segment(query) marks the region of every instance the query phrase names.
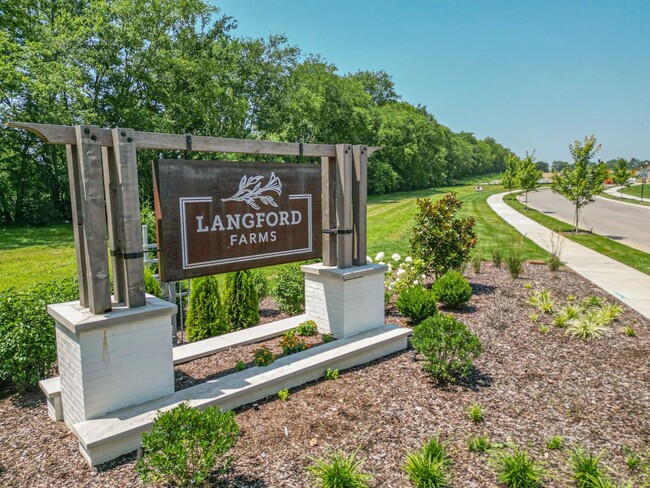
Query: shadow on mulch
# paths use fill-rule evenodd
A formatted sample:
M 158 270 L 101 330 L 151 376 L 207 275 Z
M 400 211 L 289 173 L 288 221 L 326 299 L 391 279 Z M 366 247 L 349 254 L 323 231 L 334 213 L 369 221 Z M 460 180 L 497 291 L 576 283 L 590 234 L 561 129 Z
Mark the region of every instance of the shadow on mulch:
M 34 387 L 35 388 L 28 389 L 22 392 L 8 390 L 0 395 L 0 400 L 10 396 L 11 395 L 15 395 L 10 399 L 13 405 L 19 408 L 31 408 L 29 409 L 37 408 L 44 404 L 46 400 L 44 396 L 38 388 Z
M 137 452 L 136 451 L 126 454 L 106 463 L 96 466 L 97 472 L 109 472 L 119 467 L 132 463 L 136 460 L 137 456 Z
M 208 486 L 216 488 L 231 488 L 235 487 L 258 488 L 264 488 L 269 487 L 263 479 L 246 475 L 239 474 L 239 475 L 230 476 L 210 482 Z
M 260 318 L 273 318 L 282 315 L 282 312 L 276 309 L 274 310 L 275 309 L 260 308 L 259 312 L 260 316 Z
M 497 289 L 496 287 L 492 285 L 475 283 L 471 283 L 471 287 L 472 289 L 473 295 L 489 295 L 495 293 Z

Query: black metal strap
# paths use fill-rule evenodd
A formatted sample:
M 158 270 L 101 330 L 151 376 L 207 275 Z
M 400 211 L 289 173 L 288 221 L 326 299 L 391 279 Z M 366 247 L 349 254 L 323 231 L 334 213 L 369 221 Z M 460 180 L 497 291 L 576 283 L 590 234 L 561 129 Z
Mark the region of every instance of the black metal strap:
M 303 142 L 300 142 L 299 145 L 299 157 L 302 157 L 304 154 L 304 146 Z
M 354 230 L 350 229 L 323 229 L 322 228 L 321 233 L 326 234 L 352 234 Z
M 111 256 L 118 257 L 125 259 L 134 259 L 143 258 L 144 256 L 144 252 L 123 253 L 121 250 L 111 250 L 110 252 Z
M 192 135 L 190 134 L 186 134 L 186 151 L 192 151 Z

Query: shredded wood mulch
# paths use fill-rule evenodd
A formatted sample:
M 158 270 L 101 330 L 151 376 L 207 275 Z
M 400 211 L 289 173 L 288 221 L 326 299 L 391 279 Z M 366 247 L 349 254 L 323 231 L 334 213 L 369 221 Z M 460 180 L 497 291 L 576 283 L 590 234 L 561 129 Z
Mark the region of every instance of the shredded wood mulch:
M 234 450 L 235 461 L 230 472 L 214 486 L 251 487 L 299 487 L 312 486 L 304 467 L 312 463 L 309 457 L 320 457 L 339 449 L 348 454 L 358 449 L 363 471 L 373 475 L 371 487 L 410 487 L 402 468 L 405 456 L 435 435 L 447 440 L 453 461 L 453 487 L 498 487 L 494 467 L 488 462 L 490 454 L 468 452 L 466 440 L 478 434 L 487 434 L 492 442 L 513 442 L 528 448 L 535 458 L 544 462 L 551 474 L 545 486 L 572 487 L 568 449 L 548 451 L 544 440 L 561 434 L 567 447 L 575 443 L 595 451 L 606 450 L 601 459 L 615 479 L 640 485 L 638 474 L 629 471 L 625 463 L 625 447 L 643 455 L 650 451 L 650 322 L 624 306 L 612 335 L 599 340 L 584 341 L 566 336 L 563 330 L 553 327 L 551 317 L 540 313 L 536 325 L 528 317 L 535 310 L 525 301 L 530 290 L 523 285 L 530 282 L 535 290 L 548 289 L 556 300 L 564 302 L 570 294 L 579 300 L 594 294 L 613 303 L 617 300 L 566 268 L 554 275 L 543 266 L 528 265 L 522 278 L 512 281 L 506 271 L 484 263 L 480 274 L 466 271 L 475 292 L 467 308 L 454 314 L 480 336 L 484 349 L 467 384 L 442 387 L 432 382 L 411 349 L 342 373 L 337 381 L 318 381 L 293 390 L 285 403 L 274 397 L 236 411 L 242 434 Z M 0 405 L 0 486 L 140 486 L 139 480 L 133 469 L 135 455 L 127 455 L 98 469 L 88 467 L 78 451 L 76 437 L 61 423 L 50 422 L 42 394 L 35 392 L 25 394 L 5 393 Z M 182 385 L 186 375 L 195 384 L 232 367 L 247 351 L 229 351 L 228 359 L 205 358 L 177 368 L 177 379 Z M 486 421 L 475 425 L 466 412 L 473 403 L 482 405 Z M 387 322 L 405 324 L 394 309 L 387 312 Z M 636 338 L 625 335 L 619 329 L 628 324 L 637 332 Z M 549 325 L 547 335 L 539 331 L 539 323 Z

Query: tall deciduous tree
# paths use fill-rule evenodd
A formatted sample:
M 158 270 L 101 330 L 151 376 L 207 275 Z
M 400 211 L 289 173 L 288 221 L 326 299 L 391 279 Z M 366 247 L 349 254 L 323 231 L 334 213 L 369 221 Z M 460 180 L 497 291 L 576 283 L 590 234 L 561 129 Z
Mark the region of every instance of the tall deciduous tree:
M 632 175 L 631 171 L 629 171 L 627 165 L 627 161 L 623 158 L 619 158 L 616 162 L 614 169 L 613 178 L 614 183 L 620 186 L 629 186 Z
M 578 232 L 580 209 L 594 201 L 594 197 L 604 190 L 604 181 L 607 176 L 607 169 L 604 163 L 593 163 L 592 159 L 601 147 L 597 142 L 595 136 L 591 135 L 582 141 L 576 141 L 568 147 L 574 161 L 574 165 L 553 176 L 552 185 L 552 191 L 561 195 L 568 199 L 575 206 L 575 232 Z
M 527 204 L 527 197 L 529 192 L 535 190 L 539 185 L 538 181 L 542 176 L 542 172 L 535 163 L 533 154 L 526 153 L 526 157 L 520 162 L 517 176 L 519 187 L 524 191 L 525 197 L 525 208 L 528 209 Z
M 501 180 L 501 184 L 510 192 L 518 186 L 518 180 L 519 168 L 521 161 L 516 155 L 512 154 L 507 157 L 505 171 L 502 176 Z

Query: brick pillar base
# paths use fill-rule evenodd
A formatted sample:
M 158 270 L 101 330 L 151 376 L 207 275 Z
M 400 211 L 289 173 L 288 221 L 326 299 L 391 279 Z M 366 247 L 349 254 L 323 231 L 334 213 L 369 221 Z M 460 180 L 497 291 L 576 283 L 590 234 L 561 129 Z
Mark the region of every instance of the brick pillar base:
M 307 316 L 316 322 L 321 333 L 331 333 L 337 338 L 348 337 L 384 325 L 384 276 L 388 268 L 384 265 L 371 264 L 343 269 L 316 264 L 302 266 L 302 270 L 305 274 L 305 307 Z
M 148 294 L 146 306 L 136 308 L 114 307 L 112 311 L 105 314 L 93 315 L 77 302 L 48 305 L 48 312 L 56 321 L 57 347 L 63 417 L 68 426 L 103 415 L 112 411 L 166 395 L 174 391 L 174 374 L 172 352 L 172 330 L 171 315 L 176 312 L 176 306 Z

